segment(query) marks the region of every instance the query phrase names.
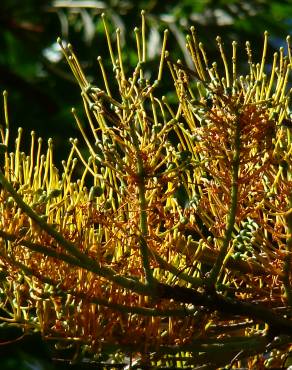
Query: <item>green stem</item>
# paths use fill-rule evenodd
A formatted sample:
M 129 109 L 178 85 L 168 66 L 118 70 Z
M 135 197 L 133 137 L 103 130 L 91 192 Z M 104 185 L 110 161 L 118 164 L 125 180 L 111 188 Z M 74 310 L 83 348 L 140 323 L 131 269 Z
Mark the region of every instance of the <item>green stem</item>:
M 193 289 L 179 286 L 170 286 L 165 284 L 157 283 L 156 290 L 157 296 L 161 299 L 171 299 L 176 302 L 185 303 L 189 303 L 195 305 L 200 305 L 208 308 L 213 311 L 218 311 L 224 313 L 224 315 L 232 315 L 248 317 L 258 321 L 267 323 L 270 326 L 271 332 L 274 336 L 284 334 L 289 335 L 291 338 L 292 328 L 292 320 L 288 319 L 276 312 L 260 304 L 244 302 L 237 299 L 233 299 L 225 297 L 216 293 L 207 294 L 206 292 L 201 293 Z
M 0 256 L 9 261 L 9 263 L 17 267 L 23 271 L 27 276 L 33 276 L 42 282 L 47 284 L 57 289 L 57 294 L 64 295 L 71 295 L 80 298 L 89 303 L 93 303 L 99 305 L 104 306 L 117 311 L 124 313 L 139 314 L 144 316 L 163 317 L 177 317 L 185 317 L 190 315 L 192 316 L 196 313 L 197 309 L 189 309 L 184 307 L 176 309 L 161 309 L 144 307 L 132 306 L 111 302 L 99 297 L 93 297 L 86 293 L 76 291 L 76 289 L 65 289 L 60 286 L 59 282 L 55 280 L 48 277 L 43 276 L 38 272 L 34 270 L 20 262 L 6 256 L 0 252 Z
M 218 339 L 210 338 L 205 339 L 201 338 L 196 340 L 193 340 L 191 344 L 188 344 L 179 346 L 180 351 L 189 352 L 195 353 L 196 352 L 208 353 L 210 355 L 218 354 L 218 352 L 223 351 L 228 353 L 233 352 L 238 352 L 242 350 L 264 350 L 267 344 L 269 343 L 267 338 L 263 336 L 257 335 L 247 337 L 242 337 L 222 338 Z M 166 345 L 167 346 L 161 346 L 161 350 L 167 353 L 171 353 L 175 354 L 174 348 Z
M 223 243 L 216 261 L 210 273 L 208 284 L 212 287 L 216 284 L 222 268 L 224 260 L 227 254 L 229 245 L 234 227 L 235 222 L 237 205 L 238 199 L 238 182 L 240 162 L 240 151 L 241 147 L 240 134 L 240 125 L 237 120 L 236 124 L 234 140 L 234 150 L 232 163 L 231 182 L 231 199 L 230 208 L 228 216 L 227 227 Z
M 157 252 L 153 251 L 151 251 L 153 259 L 157 262 L 158 262 L 160 268 L 165 270 L 171 273 L 181 280 L 182 280 L 191 284 L 193 288 L 202 286 L 204 281 L 200 278 L 196 277 L 194 277 L 182 271 L 174 266 L 170 263 L 163 259 Z
M 101 276 L 127 289 L 129 289 L 137 293 L 144 295 L 152 295 L 155 293 L 148 286 L 142 283 L 117 274 L 114 270 L 108 267 L 101 266 L 95 261 L 79 250 L 76 245 L 64 238 L 56 229 L 51 226 L 42 218 L 27 204 L 23 200 L 10 183 L 5 177 L 2 171 L 0 169 L 0 182 L 3 186 L 12 196 L 19 207 L 43 230 L 55 239 L 66 251 L 77 259 L 82 262 L 83 266 L 87 269 L 95 273 L 96 275 Z
M 288 230 L 288 234 L 289 236 L 286 243 L 287 254 L 284 261 L 283 274 L 283 283 L 285 291 L 285 293 L 289 306 L 292 306 L 292 297 L 291 276 L 291 268 L 292 260 L 291 256 L 292 252 L 292 213 L 290 212 L 289 212 L 286 217 L 286 222 Z M 292 207 L 292 193 L 289 198 L 290 210 Z
M 35 252 L 40 253 L 45 256 L 51 257 L 67 263 L 74 266 L 83 267 L 88 267 L 78 259 L 67 254 L 61 252 L 57 252 L 56 250 L 46 246 L 40 244 L 29 242 L 31 241 L 21 239 L 21 241 L 19 244 Z M 0 230 L 0 237 L 8 241 L 13 242 L 17 241 L 17 236 L 14 235 L 6 232 L 2 230 Z
M 139 243 L 142 261 L 146 280 L 146 283 L 151 286 L 153 286 L 154 280 L 152 272 L 150 267 L 149 256 L 149 252 L 147 242 L 148 233 L 147 212 L 147 205 L 145 183 L 145 172 L 142 155 L 140 150 L 138 138 L 135 130 L 134 123 L 133 119 L 130 123 L 130 132 L 133 144 L 135 149 L 137 160 L 136 166 L 137 172 L 137 183 L 139 196 L 140 218 L 140 232 Z
M 284 317 L 277 312 L 267 308 L 263 305 L 243 302 L 239 300 L 227 298 L 221 295 L 216 294 L 212 295 L 208 295 L 189 288 L 178 286 L 170 286 L 165 284 L 157 283 L 155 291 L 153 293 L 153 289 L 149 289 L 140 283 L 133 285 L 133 289 L 126 287 L 133 291 L 142 295 L 154 296 L 158 299 L 165 299 L 172 300 L 181 304 L 191 304 L 194 306 L 204 306 L 211 310 L 222 312 L 226 315 L 232 315 L 249 317 L 256 320 L 268 323 L 273 331 L 274 335 L 286 334 L 291 336 L 292 328 L 292 321 Z M 26 273 L 35 276 L 51 285 L 56 286 L 57 283 L 48 278 L 40 276 L 37 271 L 33 271 L 28 267 L 15 260 L 9 262 L 10 258 L 6 256 L 0 251 L 0 255 L 10 263 L 13 264 L 13 263 Z M 178 312 L 168 312 L 164 310 L 156 311 L 157 316 L 181 314 Z M 146 310 L 142 313 L 143 309 L 138 312 L 141 314 L 150 315 L 155 315 L 155 309 Z M 189 310 L 182 308 L 186 315 L 190 313 L 192 309 Z M 133 311 L 140 308 L 137 307 L 130 307 L 129 309 Z M 74 294 L 74 290 L 70 293 Z M 90 297 L 85 298 L 90 300 Z
M 260 353 L 264 351 L 266 346 L 269 342 L 268 337 L 256 336 L 251 336 L 243 340 L 235 338 L 233 345 L 225 341 L 225 338 L 220 338 L 220 340 L 214 341 L 209 346 L 204 339 L 196 340 L 191 344 L 184 345 L 162 345 L 158 346 L 147 341 L 147 351 L 152 354 L 153 361 L 154 361 L 160 358 L 156 355 L 171 355 L 175 356 L 180 355 L 179 357 L 184 359 L 188 365 L 188 370 L 192 364 L 197 369 L 210 369 L 214 370 L 215 366 L 213 360 L 210 356 L 214 356 L 216 360 L 221 357 L 221 366 L 230 362 L 230 353 L 236 353 L 241 352 L 241 345 L 245 355 L 252 354 Z M 121 351 L 124 353 L 137 353 L 145 351 L 145 345 L 137 344 L 126 345 L 122 343 L 116 343 L 116 344 L 104 342 L 100 344 L 100 353 L 114 353 Z M 214 364 L 207 368 L 203 365 L 198 367 L 201 361 L 205 361 L 209 364 Z M 47 340 L 54 340 L 54 337 L 48 337 Z M 171 364 L 175 357 L 170 359 Z M 98 364 L 92 362 L 97 367 L 98 369 Z M 62 338 L 62 340 L 66 340 L 66 338 Z M 164 360 L 167 361 L 167 356 Z M 222 358 L 222 351 L 224 355 Z M 190 352 L 192 356 L 189 355 Z M 174 367 L 169 368 L 174 369 Z

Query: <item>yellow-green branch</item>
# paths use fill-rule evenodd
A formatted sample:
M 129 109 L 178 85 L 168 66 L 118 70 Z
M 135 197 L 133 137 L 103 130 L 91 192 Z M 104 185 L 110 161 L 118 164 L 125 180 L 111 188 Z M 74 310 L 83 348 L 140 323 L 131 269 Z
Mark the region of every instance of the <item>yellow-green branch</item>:
M 154 280 L 152 272 L 150 267 L 149 256 L 149 252 L 147 242 L 148 233 L 147 212 L 147 205 L 145 183 L 145 171 L 138 140 L 134 125 L 134 121 L 130 121 L 130 132 L 137 159 L 136 160 L 137 177 L 139 198 L 140 216 L 140 230 L 139 243 L 142 261 L 146 279 L 146 283 L 153 287 Z
M 216 261 L 210 273 L 208 281 L 208 285 L 212 287 L 216 284 L 223 266 L 223 263 L 228 251 L 228 249 L 231 239 L 235 223 L 238 198 L 238 182 L 240 162 L 240 151 L 241 147 L 240 132 L 240 125 L 237 119 L 236 124 L 234 136 L 234 150 L 232 162 L 231 177 L 231 199 L 230 208 L 228 216 L 227 225 L 226 231 L 222 246 Z
M 10 183 L 5 177 L 2 171 L 0 169 L 0 182 L 3 186 L 12 196 L 19 207 L 43 230 L 55 239 L 66 251 L 79 260 L 85 265 L 87 269 L 93 272 L 99 276 L 101 276 L 123 287 L 144 295 L 152 295 L 151 289 L 147 285 L 120 275 L 110 268 L 98 265 L 95 261 L 82 252 L 72 243 L 63 237 L 56 229 L 52 227 L 43 219 L 27 204 L 23 200 Z

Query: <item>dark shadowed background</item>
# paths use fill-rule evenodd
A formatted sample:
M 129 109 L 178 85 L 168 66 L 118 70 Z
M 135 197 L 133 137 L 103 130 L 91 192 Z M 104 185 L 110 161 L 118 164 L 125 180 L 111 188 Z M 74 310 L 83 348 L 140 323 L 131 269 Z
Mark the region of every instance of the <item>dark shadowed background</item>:
M 217 48 L 214 38 L 220 33 L 225 44 L 228 53 L 231 49 L 231 41 L 235 39 L 239 42 L 239 57 L 243 71 L 246 64 L 244 41 L 250 40 L 255 54 L 261 52 L 262 39 L 264 30 L 268 30 L 270 34 L 270 54 L 281 45 L 285 46 L 285 39 L 292 27 L 290 15 L 292 6 L 291 1 L 263 0 L 250 1 L 222 0 L 182 0 L 178 1 L 140 0 L 131 1 L 127 0 L 88 1 L 62 0 L 51 1 L 41 0 L 2 0 L 0 4 L 0 90 L 8 89 L 11 130 L 16 131 L 17 127 L 22 126 L 27 137 L 30 131 L 34 130 L 45 139 L 54 138 L 57 160 L 63 159 L 69 146 L 67 143 L 70 136 L 78 136 L 78 132 L 70 112 L 72 105 L 82 112 L 79 89 L 60 53 L 56 40 L 58 36 L 72 43 L 84 69 L 92 82 L 97 85 L 101 83 L 97 60 L 98 55 L 102 56 L 108 71 L 112 71 L 100 14 L 106 12 L 114 40 L 117 26 L 121 31 L 123 48 L 126 52 L 129 71 L 137 64 L 133 27 L 140 26 L 140 10 L 145 9 L 147 16 L 148 41 L 152 48 L 148 48 L 149 68 L 157 68 L 160 52 L 162 31 L 167 27 L 171 31 L 167 48 L 174 58 L 180 58 L 189 63 L 187 52 L 184 48 L 184 38 L 191 24 L 196 27 L 201 40 L 209 50 L 209 54 L 216 59 Z M 163 95 L 170 90 L 166 80 L 161 87 Z M 0 122 L 3 125 L 3 115 L 1 111 Z

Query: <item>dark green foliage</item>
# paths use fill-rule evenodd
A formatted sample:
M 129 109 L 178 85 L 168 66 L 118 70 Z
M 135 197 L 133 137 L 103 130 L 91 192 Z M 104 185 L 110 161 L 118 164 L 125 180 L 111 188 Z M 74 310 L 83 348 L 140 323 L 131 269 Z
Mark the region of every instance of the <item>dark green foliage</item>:
M 79 93 L 74 80 L 54 46 L 57 36 L 67 39 L 78 49 L 78 54 L 87 75 L 96 76 L 97 63 L 96 58 L 96 44 L 106 69 L 111 69 L 100 13 L 106 12 L 111 23 L 113 36 L 117 27 L 121 30 L 122 47 L 127 47 L 127 53 L 122 54 L 126 56 L 129 70 L 136 64 L 134 25 L 133 20 L 139 20 L 141 8 L 148 14 L 147 20 L 148 38 L 152 60 L 147 69 L 150 75 L 156 68 L 159 58 L 161 43 L 161 31 L 167 27 L 171 31 L 167 48 L 171 48 L 172 55 L 186 60 L 187 64 L 192 67 L 184 48 L 184 34 L 191 25 L 200 26 L 200 37 L 207 47 L 217 34 L 220 34 L 227 45 L 229 40 L 240 37 L 244 40 L 250 39 L 253 45 L 261 44 L 263 31 L 267 29 L 273 36 L 275 43 L 285 43 L 284 38 L 289 31 L 289 12 L 291 5 L 290 1 L 249 1 L 239 2 L 234 0 L 224 1 L 210 1 L 204 0 L 196 2 L 187 0 L 166 2 L 156 1 L 99 1 L 95 8 L 60 6 L 58 1 L 38 0 L 27 0 L 23 2 L 7 0 L 2 0 L 0 6 L 0 90 L 7 89 L 10 94 L 10 116 L 12 123 L 11 128 L 21 126 L 36 130 L 44 138 L 53 137 L 59 160 L 63 157 L 62 153 L 67 147 L 62 140 L 62 131 L 68 136 L 76 136 L 77 132 L 70 113 L 70 106 L 80 107 Z M 164 80 L 162 88 L 163 94 L 168 95 L 170 81 Z M 217 50 L 208 50 L 215 59 Z M 52 61 L 51 57 L 57 57 L 56 62 Z M 240 50 L 245 54 L 244 45 Z M 102 81 L 94 81 L 98 86 Z M 127 34 L 127 44 L 124 42 Z

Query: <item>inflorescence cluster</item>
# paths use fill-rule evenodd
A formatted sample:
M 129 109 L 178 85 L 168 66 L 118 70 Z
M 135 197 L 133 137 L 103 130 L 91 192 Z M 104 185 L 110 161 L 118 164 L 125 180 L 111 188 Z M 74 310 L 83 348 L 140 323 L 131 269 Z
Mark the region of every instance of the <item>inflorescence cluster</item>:
M 218 62 L 211 63 L 193 28 L 185 40 L 194 65 L 191 70 L 179 60 L 173 61 L 167 49 L 167 30 L 165 32 L 157 76 L 149 78 L 143 69 L 147 58 L 147 45 L 145 39 L 145 16 L 142 12 L 142 27 L 135 29 L 137 48 L 137 66 L 131 74 L 125 67 L 118 30 L 113 45 L 105 18 L 103 19 L 113 71 L 107 72 L 100 57 L 98 61 L 104 86 L 97 87 L 89 83 L 70 44 L 66 45 L 59 39 L 59 44 L 80 87 L 87 121 L 86 125 L 74 109 L 72 111 L 87 149 L 82 151 L 77 139 L 70 139 L 71 150 L 61 169 L 54 165 L 52 139 L 46 144 L 32 132 L 29 154 L 21 151 L 22 128 L 18 132 L 14 151 L 10 153 L 7 96 L 4 92 L 5 127 L 1 129 L 0 256 L 1 278 L 0 321 L 8 325 L 17 324 L 26 332 L 39 330 L 45 339 L 87 349 L 96 353 L 104 351 L 109 347 L 127 353 L 155 354 L 153 361 L 162 360 L 164 356 L 180 353 L 184 364 L 207 364 L 211 353 L 215 366 L 231 362 L 239 364 L 241 357 L 249 358 L 249 367 L 261 362 L 279 367 L 291 341 L 292 271 L 291 260 L 292 246 L 291 177 L 292 153 L 291 124 L 289 106 L 289 77 L 292 60 L 288 37 L 288 56 L 284 55 L 284 48 L 275 54 L 271 66 L 266 65 L 268 34 L 264 35 L 262 58 L 259 63 L 254 62 L 250 43 L 246 43 L 248 70 L 246 75 L 239 75 L 237 69 L 237 43 L 232 42 L 232 57 L 229 62 L 220 37 L 216 39 L 219 52 Z M 177 100 L 176 106 L 156 93 L 164 78 L 172 78 Z M 283 351 L 273 351 L 264 359 L 260 355 L 273 339 L 271 332 L 281 337 Z M 109 85 L 108 73 L 114 74 L 116 86 Z M 220 353 L 215 348 L 221 342 Z

